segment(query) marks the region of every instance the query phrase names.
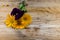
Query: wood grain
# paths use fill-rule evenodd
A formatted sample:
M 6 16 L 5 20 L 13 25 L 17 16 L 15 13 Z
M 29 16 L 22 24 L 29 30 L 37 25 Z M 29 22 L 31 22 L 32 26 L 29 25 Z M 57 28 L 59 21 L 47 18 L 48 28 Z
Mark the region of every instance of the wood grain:
M 43 7 L 41 4 L 40 6 L 35 6 L 36 4 L 35 4 L 31 6 L 31 4 L 27 7 L 28 12 L 32 16 L 32 23 L 28 27 L 29 27 L 29 29 L 23 29 L 23 30 L 19 29 L 17 31 L 16 29 L 8 28 L 6 27 L 6 25 L 4 24 L 4 21 L 5 20 L 8 13 L 10 13 L 12 11 L 13 8 L 17 7 L 17 5 L 18 3 L 16 3 L 16 6 L 14 2 L 13 3 L 10 2 L 8 2 L 7 3 L 5 2 L 6 3 L 3 2 L 0 4 L 1 6 L 0 6 L 0 38 L 1 40 L 60 40 L 60 6 L 58 6 L 54 4 L 55 6 L 53 6 L 53 2 L 51 6 L 47 6 L 45 3 L 42 2 L 44 5 Z M 9 4 L 10 6 L 7 7 L 6 4 Z M 5 6 L 2 7 L 2 5 L 4 5 L 5 4 Z M 49 5 L 51 4 L 48 2 Z M 12 4 L 15 6 L 12 6 Z M 14 3 L 14 4 L 13 4 Z

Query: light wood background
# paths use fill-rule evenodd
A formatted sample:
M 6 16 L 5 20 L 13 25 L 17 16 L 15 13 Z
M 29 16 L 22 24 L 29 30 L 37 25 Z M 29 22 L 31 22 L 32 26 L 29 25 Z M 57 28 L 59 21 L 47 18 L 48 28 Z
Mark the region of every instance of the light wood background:
M 28 12 L 32 17 L 32 23 L 28 26 L 31 28 L 27 29 L 19 30 L 21 29 L 17 30 L 11 28 L 7 28 L 5 24 L 4 25 L 4 21 L 6 18 L 7 14 L 9 14 L 12 10 L 13 8 L 17 7 L 19 2 L 14 2 L 14 0 L 13 1 L 9 1 L 5 0 L 5 2 L 1 2 L 3 1 L 1 0 L 0 5 L 0 40 L 60 40 L 60 2 L 59 4 L 60 0 L 44 0 L 36 1 L 36 0 L 33 2 L 32 0 L 28 1 L 30 0 L 25 0 L 29 2 L 26 2 L 29 4 L 27 8 Z M 6 6 L 6 5 L 10 5 L 11 6 Z M 6 3 L 6 1 L 7 1 L 7 2 Z

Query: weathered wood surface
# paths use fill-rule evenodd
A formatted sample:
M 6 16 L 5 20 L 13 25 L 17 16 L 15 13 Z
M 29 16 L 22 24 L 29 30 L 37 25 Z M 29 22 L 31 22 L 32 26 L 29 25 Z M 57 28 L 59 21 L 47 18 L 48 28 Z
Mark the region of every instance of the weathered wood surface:
M 40 6 L 35 6 L 35 4 L 34 5 L 31 5 L 31 4 L 27 8 L 29 14 L 32 16 L 32 23 L 29 25 L 30 29 L 24 29 L 24 30 L 15 30 L 11 28 L 7 28 L 6 25 L 4 24 L 4 20 L 5 20 L 7 14 L 10 13 L 14 7 L 18 7 L 16 6 L 17 5 L 17 3 L 5 2 L 3 3 L 3 2 L 0 2 L 1 4 L 0 4 L 0 40 L 60 40 L 60 6 L 59 5 L 57 6 L 58 3 L 56 3 L 53 5 L 53 3 L 52 4 L 51 3 L 49 4 L 49 2 L 48 2 L 49 6 L 47 6 L 47 3 L 45 4 L 45 3 L 43 3 L 43 6 L 41 5 Z M 9 4 L 10 6 L 7 7 L 6 5 Z M 2 5 L 5 5 L 5 6 L 2 6 Z M 55 5 L 56 4 L 56 5 Z M 51 5 L 51 6 L 50 6 Z

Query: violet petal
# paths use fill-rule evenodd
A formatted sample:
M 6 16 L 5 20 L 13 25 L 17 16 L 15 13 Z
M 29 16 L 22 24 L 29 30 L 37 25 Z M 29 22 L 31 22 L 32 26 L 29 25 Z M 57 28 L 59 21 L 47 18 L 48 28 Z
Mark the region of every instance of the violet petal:
M 15 15 L 15 20 L 17 20 L 23 16 L 25 12 L 19 9 L 16 8 L 14 8 L 11 13 L 11 15 Z M 17 13 L 18 13 L 18 14 Z M 17 15 L 16 15 L 17 14 Z

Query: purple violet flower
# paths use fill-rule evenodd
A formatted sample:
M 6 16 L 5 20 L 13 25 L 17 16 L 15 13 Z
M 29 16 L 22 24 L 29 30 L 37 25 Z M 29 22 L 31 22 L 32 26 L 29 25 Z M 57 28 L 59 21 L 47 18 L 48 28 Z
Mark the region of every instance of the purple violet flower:
M 13 15 L 14 16 L 15 14 L 15 20 L 17 20 L 23 16 L 24 15 L 24 11 L 20 10 L 21 9 L 14 8 L 11 13 L 11 15 Z

